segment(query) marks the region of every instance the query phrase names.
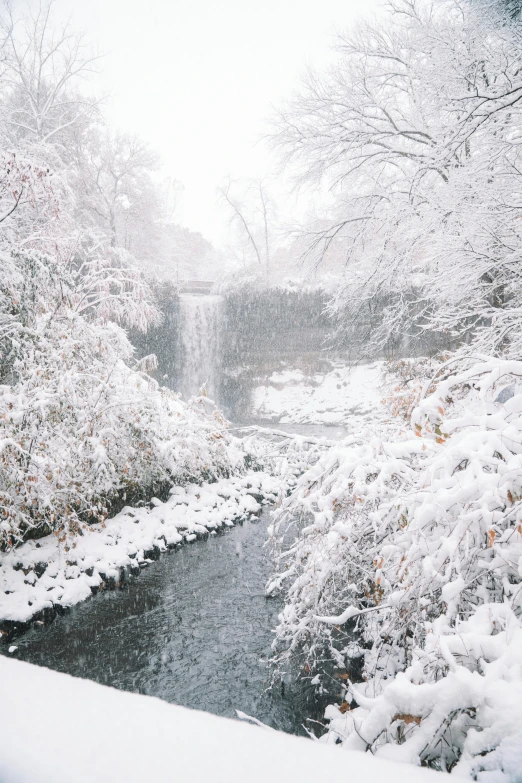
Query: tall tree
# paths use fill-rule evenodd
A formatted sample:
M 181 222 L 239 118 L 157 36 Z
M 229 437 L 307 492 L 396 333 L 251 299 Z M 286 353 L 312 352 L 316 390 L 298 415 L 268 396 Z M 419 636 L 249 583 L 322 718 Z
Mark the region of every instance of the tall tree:
M 150 174 L 158 168 L 158 156 L 138 137 L 128 134 L 113 134 L 108 129 L 98 126 L 91 129 L 77 151 L 78 186 L 82 194 L 82 205 L 86 216 L 107 236 L 112 247 L 119 246 L 139 256 L 143 255 L 142 235 L 150 235 L 151 224 L 159 217 L 158 193 Z
M 72 128 L 90 120 L 97 111 L 97 100 L 78 88 L 83 80 L 95 70 L 98 57 L 90 54 L 83 36 L 72 30 L 69 24 L 58 26 L 53 18 L 53 0 L 40 0 L 34 3 L 25 3 L 21 8 L 8 0 L 3 0 L 0 22 L 0 34 L 2 41 L 2 67 L 1 80 L 4 91 L 4 132 L 10 140 L 22 140 L 28 143 L 50 143 L 60 147 L 62 154 L 66 153 L 66 144 Z
M 269 193 L 265 182 L 258 179 L 247 179 L 239 181 L 230 180 L 223 186 L 218 191 L 221 202 L 225 205 L 230 216 L 230 223 L 236 234 L 235 244 L 236 250 L 243 263 L 254 264 L 268 277 L 271 271 L 272 255 L 274 251 L 275 227 L 276 216 L 274 203 Z
M 339 40 L 337 63 L 326 73 L 309 73 L 302 91 L 281 110 L 276 120 L 275 145 L 298 182 L 326 182 L 337 198 L 329 224 L 318 231 L 310 249 L 319 256 L 335 242 L 344 249 L 347 265 L 345 284 L 339 288 L 332 305 L 343 327 L 353 323 L 363 307 L 382 310 L 374 338 L 377 348 L 394 332 L 415 320 L 418 326 L 464 334 L 472 328 L 480 350 L 504 350 L 516 356 L 521 351 L 519 314 L 522 300 L 517 261 L 522 247 L 518 219 L 521 188 L 518 134 L 522 104 L 522 28 L 516 24 L 502 24 L 499 9 L 446 0 L 433 4 L 420 0 L 396 0 L 383 21 L 363 24 Z

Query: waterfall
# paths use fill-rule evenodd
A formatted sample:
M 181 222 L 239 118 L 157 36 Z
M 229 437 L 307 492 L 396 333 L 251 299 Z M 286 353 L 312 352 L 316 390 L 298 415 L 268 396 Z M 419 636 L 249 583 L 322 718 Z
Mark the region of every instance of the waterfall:
M 220 340 L 220 308 L 222 297 L 213 295 L 180 294 L 180 328 L 182 363 L 181 371 L 180 390 L 185 400 L 194 395 L 198 394 L 201 388 L 205 387 L 207 396 L 216 402 L 219 390 Z

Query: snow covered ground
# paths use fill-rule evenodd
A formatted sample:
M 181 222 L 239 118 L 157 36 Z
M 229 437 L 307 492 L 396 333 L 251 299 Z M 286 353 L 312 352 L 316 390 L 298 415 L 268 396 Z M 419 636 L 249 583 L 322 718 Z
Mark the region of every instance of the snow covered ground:
M 127 507 L 107 523 L 84 529 L 83 534 L 61 544 L 53 534 L 34 542 L 28 541 L 17 549 L 0 555 L 0 628 L 8 629 L 14 623 L 25 623 L 40 612 L 73 605 L 87 598 L 106 581 L 119 582 L 129 570 L 137 572 L 151 561 L 149 556 L 215 531 L 259 512 L 261 496 L 274 501 L 279 485 L 277 480 L 264 473 L 251 471 L 246 475 L 204 484 L 172 487 L 170 498 L 164 503 L 154 498 L 149 507 L 137 508 Z
M 379 408 L 383 396 L 382 361 L 370 364 L 351 367 L 339 365 L 326 374 L 306 375 L 300 370 L 289 370 L 272 374 L 268 380 L 268 385 L 256 387 L 253 394 L 253 414 L 257 417 L 282 423 L 349 424 L 351 419 L 370 415 L 373 417 Z
M 441 773 L 376 759 L 367 754 L 325 747 L 318 743 L 166 703 L 158 699 L 124 692 L 0 656 L 0 780 L 4 783 L 106 783 L 167 783 L 272 783 L 344 781 L 348 783 L 428 783 L 442 780 Z

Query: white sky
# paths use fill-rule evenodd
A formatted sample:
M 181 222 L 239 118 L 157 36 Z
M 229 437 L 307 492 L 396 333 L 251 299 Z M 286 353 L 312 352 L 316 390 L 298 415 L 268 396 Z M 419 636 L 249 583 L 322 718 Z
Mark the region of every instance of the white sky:
M 266 128 L 265 121 L 271 109 L 296 87 L 306 65 L 327 63 L 334 30 L 348 27 L 354 19 L 375 6 L 375 0 L 59 0 L 59 4 L 104 52 L 102 86 L 110 95 L 106 108 L 109 121 L 119 129 L 138 133 L 161 154 L 166 173 L 184 184 L 178 219 L 218 244 L 226 237 L 226 217 L 216 203 L 216 188 L 229 176 L 264 176 L 272 165 L 267 150 L 260 140 Z

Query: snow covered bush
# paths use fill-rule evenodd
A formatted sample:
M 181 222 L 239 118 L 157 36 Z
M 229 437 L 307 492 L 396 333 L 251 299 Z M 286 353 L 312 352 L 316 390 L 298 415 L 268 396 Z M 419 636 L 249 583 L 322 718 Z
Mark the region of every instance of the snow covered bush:
M 334 665 L 346 687 L 342 709 L 328 708 L 332 734 L 351 747 L 490 780 L 517 781 L 522 760 L 522 733 L 520 729 L 522 573 L 522 362 L 490 359 L 439 382 L 432 394 L 423 398 L 412 415 L 412 432 L 392 441 L 376 439 L 359 448 L 340 447 L 333 449 L 299 480 L 297 491 L 280 513 L 273 532 L 275 538 L 288 512 L 305 514 L 309 520 L 291 550 L 282 554 L 289 567 L 272 582 L 269 590 L 289 583 L 276 641 L 280 663 L 297 653 L 305 671 L 326 683 Z M 482 772 L 494 770 L 495 777 L 479 777 Z
M 28 252 L 1 256 L 4 274 L 0 287 L 0 464 L 0 546 L 11 546 L 31 533 L 55 530 L 60 536 L 81 531 L 82 525 L 105 520 L 113 502 L 156 490 L 163 484 L 220 475 L 242 466 L 242 455 L 226 435 L 224 422 L 202 403 L 182 404 L 177 395 L 160 388 L 132 361 L 133 349 L 118 322 L 145 326 L 156 314 L 143 280 L 132 268 L 94 260 L 79 266 L 63 263 L 45 255 Z
M 419 402 L 424 390 L 426 378 L 432 376 L 440 366 L 442 359 L 441 355 L 433 358 L 405 358 L 386 362 L 383 367 L 385 394 L 382 402 L 394 418 L 402 418 L 409 423 L 413 411 Z

